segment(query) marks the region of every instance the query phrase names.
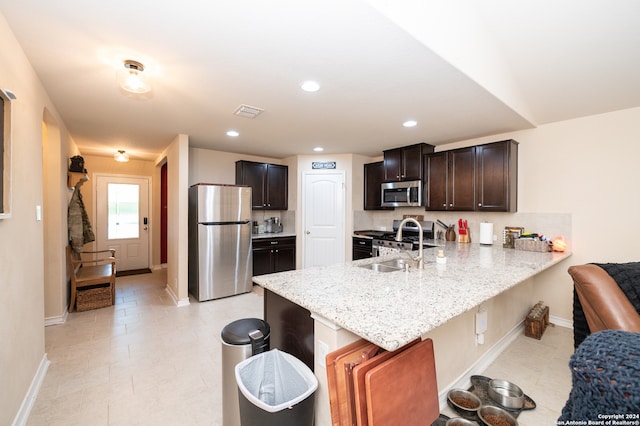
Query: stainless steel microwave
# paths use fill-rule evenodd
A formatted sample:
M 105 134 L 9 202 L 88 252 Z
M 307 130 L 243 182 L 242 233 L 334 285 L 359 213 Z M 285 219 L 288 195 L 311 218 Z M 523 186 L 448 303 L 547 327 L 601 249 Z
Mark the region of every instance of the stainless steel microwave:
M 418 206 L 422 205 L 422 196 L 421 180 L 415 180 L 413 181 L 389 182 L 381 184 L 381 191 L 382 207 L 395 207 Z

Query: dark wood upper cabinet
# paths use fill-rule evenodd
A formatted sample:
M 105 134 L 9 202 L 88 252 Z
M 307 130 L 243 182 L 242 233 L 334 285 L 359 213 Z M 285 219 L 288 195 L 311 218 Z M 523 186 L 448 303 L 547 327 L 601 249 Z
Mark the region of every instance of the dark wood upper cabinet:
M 236 184 L 249 185 L 252 189 L 252 209 L 257 210 L 288 210 L 288 168 L 287 166 L 241 160 L 236 162 Z
M 424 161 L 425 179 L 423 183 L 423 193 L 425 205 L 425 210 L 439 211 L 448 210 L 447 188 L 448 186 L 448 155 L 446 151 L 431 153 L 424 156 Z
M 423 176 L 423 155 L 434 151 L 434 146 L 423 143 L 417 144 L 383 151 L 384 157 L 384 169 L 385 173 L 384 177 L 385 181 L 398 181 L 421 180 Z
M 512 139 L 493 143 L 476 146 L 476 210 L 483 211 L 517 212 L 517 177 L 518 143 Z
M 428 154 L 424 156 L 425 181 L 424 185 L 425 210 L 438 211 L 480 211 L 513 212 L 517 211 L 517 142 L 512 139 L 498 142 Z
M 381 185 L 384 180 L 384 162 L 382 161 L 364 164 L 364 210 L 393 210 L 393 207 L 381 207 Z
M 454 150 L 428 154 L 424 156 L 425 182 L 424 181 L 425 210 L 440 211 L 450 210 L 455 211 L 473 211 L 475 207 L 475 147 L 467 147 Z

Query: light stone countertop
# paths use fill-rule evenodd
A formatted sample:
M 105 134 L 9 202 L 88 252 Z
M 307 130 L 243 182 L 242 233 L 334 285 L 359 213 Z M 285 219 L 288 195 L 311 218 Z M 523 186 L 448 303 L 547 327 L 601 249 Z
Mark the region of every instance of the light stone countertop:
M 425 262 L 423 271 L 412 267 L 409 271 L 379 272 L 357 266 L 397 258 L 398 254 L 365 259 L 345 263 L 256 276 L 252 280 L 257 284 L 280 295 L 318 315 L 389 351 L 393 351 L 465 312 L 509 289 L 570 256 L 570 253 L 544 253 L 505 249 L 500 245 L 484 246 L 474 243 L 438 242 L 439 247 L 424 250 Z M 437 264 L 435 259 L 439 249 L 443 250 L 447 259 L 446 264 Z

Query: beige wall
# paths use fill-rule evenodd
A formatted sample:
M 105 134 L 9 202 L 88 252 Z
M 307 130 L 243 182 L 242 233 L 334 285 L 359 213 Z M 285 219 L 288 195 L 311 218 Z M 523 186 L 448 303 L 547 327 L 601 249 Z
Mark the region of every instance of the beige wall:
M 640 108 L 630 109 L 539 126 L 538 128 L 465 141 L 438 147 L 437 151 L 512 138 L 519 142 L 518 197 L 518 213 L 433 213 L 418 209 L 397 209 L 393 212 L 356 212 L 356 227 L 374 227 L 390 224 L 391 219 L 406 213 L 424 212 L 426 219 L 433 220 L 438 218 L 452 224 L 459 217 L 468 218 L 472 235 L 477 235 L 480 221 L 493 221 L 500 243 L 500 230 L 505 226 L 524 226 L 527 230 L 540 232 L 553 238 L 561 233 L 566 236 L 573 255 L 569 259 L 536 276 L 530 303 L 542 300 L 550 306 L 550 315 L 571 324 L 572 318 L 572 282 L 566 271 L 569 265 L 593 262 L 620 262 L 637 261 L 637 241 L 640 236 L 640 228 L 629 225 L 629 218 L 634 217 L 640 209 L 640 202 L 635 185 L 639 178 L 637 160 L 640 156 Z
M 573 253 L 571 258 L 535 278 L 534 302 L 539 299 L 549 303 L 551 315 L 572 320 L 572 282 L 565 270 L 571 265 L 592 262 L 619 262 L 638 261 L 637 241 L 640 237 L 640 228 L 630 225 L 629 218 L 634 217 L 640 209 L 640 201 L 635 186 L 639 179 L 638 162 L 640 155 L 640 108 L 626 110 L 544 125 L 535 129 L 480 139 L 471 143 L 512 138 L 519 140 L 519 211 L 535 213 L 557 212 L 571 214 L 572 224 L 570 247 Z
M 286 164 L 286 162 L 280 159 L 242 154 L 195 148 L 189 148 L 189 186 L 199 183 L 235 184 L 235 162 L 241 160 L 279 164 Z
M 167 237 L 168 241 L 167 256 L 167 288 L 178 305 L 188 304 L 188 200 L 189 160 L 188 135 L 178 135 L 161 155 L 156 159 L 157 175 L 162 164 L 166 163 L 168 167 L 168 191 L 168 232 Z
M 75 147 L 34 71 L 2 15 L 0 15 L 0 86 L 13 91 L 18 98 L 13 102 L 12 149 L 12 218 L 0 220 L 0 299 L 3 305 L 0 311 L 0 384 L 0 424 L 10 424 L 16 419 L 23 401 L 29 402 L 30 385 L 37 375 L 45 373 L 48 362 L 44 351 L 45 279 L 45 263 L 49 264 L 50 259 L 45 252 L 44 224 L 65 228 L 46 242 L 46 248 L 60 260 L 64 249 L 63 240 L 66 233 L 66 221 L 61 220 L 62 212 L 66 210 L 65 200 L 61 190 L 66 183 L 66 160 Z M 64 303 L 62 297 L 47 308 L 61 313 Z M 51 140 L 43 140 L 44 132 L 43 121 L 56 129 L 50 129 Z M 60 266 L 56 266 L 57 281 L 47 283 L 59 288 L 62 273 Z M 43 182 L 45 178 L 51 181 L 52 193 L 43 194 Z M 36 221 L 36 206 L 42 206 L 43 221 Z M 46 143 L 47 160 L 43 161 L 43 150 Z
M 121 163 L 114 160 L 113 156 L 105 157 L 101 156 L 83 155 L 89 179 L 81 188 L 83 199 L 88 216 L 94 228 L 97 221 L 96 210 L 96 200 L 93 198 L 96 191 L 96 176 L 100 174 L 119 175 L 133 177 L 151 177 L 151 187 L 149 188 L 152 205 L 149 206 L 150 210 L 150 215 L 149 219 L 151 224 L 156 224 L 157 220 L 157 226 L 152 226 L 152 231 L 159 231 L 159 220 L 154 217 L 153 203 L 159 203 L 159 199 L 154 195 L 159 189 L 160 182 L 154 178 L 155 166 L 154 162 L 149 160 L 131 160 L 126 163 Z M 159 245 L 159 241 L 153 233 L 151 239 L 153 246 Z M 86 244 L 86 250 L 95 250 L 95 243 Z M 159 263 L 159 258 L 155 260 L 152 254 L 151 264 L 155 266 Z

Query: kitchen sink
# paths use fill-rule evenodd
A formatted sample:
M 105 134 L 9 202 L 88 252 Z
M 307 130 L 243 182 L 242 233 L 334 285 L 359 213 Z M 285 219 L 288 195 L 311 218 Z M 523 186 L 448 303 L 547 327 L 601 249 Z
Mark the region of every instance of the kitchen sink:
M 409 261 L 404 259 L 397 258 L 381 262 L 377 262 L 363 265 L 359 265 L 359 267 L 369 269 L 380 272 L 392 272 L 401 270 L 405 270 L 407 265 L 412 267 L 416 266 L 416 262 Z

